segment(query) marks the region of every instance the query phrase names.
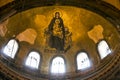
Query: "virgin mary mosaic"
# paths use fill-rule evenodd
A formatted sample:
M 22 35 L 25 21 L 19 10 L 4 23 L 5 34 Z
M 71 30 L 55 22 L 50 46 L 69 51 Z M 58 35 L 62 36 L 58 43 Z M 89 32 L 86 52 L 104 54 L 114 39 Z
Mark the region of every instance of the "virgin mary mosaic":
M 72 33 L 70 32 L 69 31 L 68 27 L 66 27 L 64 26 L 64 22 L 62 18 L 60 17 L 60 13 L 58 12 L 56 12 L 55 15 L 49 24 L 47 28 L 46 28 L 44 33 L 46 38 L 46 43 L 48 47 L 49 45 L 49 50 L 52 50 L 53 48 L 57 50 L 58 51 L 66 51 L 71 47 L 72 41 L 72 37 L 71 39 Z

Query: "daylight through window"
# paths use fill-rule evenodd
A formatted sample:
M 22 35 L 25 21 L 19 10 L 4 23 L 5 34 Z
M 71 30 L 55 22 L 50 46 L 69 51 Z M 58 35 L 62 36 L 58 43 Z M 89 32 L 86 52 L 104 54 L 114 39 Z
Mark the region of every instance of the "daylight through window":
M 16 53 L 17 53 L 18 49 L 18 44 L 16 40 L 15 39 L 11 39 L 4 48 L 3 51 L 4 54 L 12 58 L 14 58 Z
M 80 52 L 77 56 L 77 69 L 80 70 L 90 67 L 90 62 L 88 57 L 86 53 L 84 52 Z
M 63 58 L 61 57 L 57 57 L 52 60 L 51 73 L 65 73 L 65 63 Z
M 30 67 L 38 69 L 40 60 L 40 56 L 38 52 L 33 52 L 35 51 L 31 52 L 30 52 L 26 60 L 26 63 L 25 64 Z
M 98 47 L 98 51 L 100 55 L 101 59 L 102 59 L 107 56 L 107 55 L 111 53 L 111 51 L 108 45 L 105 40 L 101 40 L 103 41 L 99 42 Z

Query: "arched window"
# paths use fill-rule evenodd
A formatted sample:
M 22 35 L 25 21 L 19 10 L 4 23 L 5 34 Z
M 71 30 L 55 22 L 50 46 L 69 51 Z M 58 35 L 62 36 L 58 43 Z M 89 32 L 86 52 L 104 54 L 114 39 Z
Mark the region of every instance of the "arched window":
M 111 53 L 111 51 L 108 45 L 105 40 L 103 40 L 99 42 L 98 47 L 98 51 L 100 55 L 101 59 L 102 59 L 107 56 L 107 55 Z
M 90 62 L 88 57 L 86 53 L 84 52 L 80 52 L 77 56 L 77 68 L 78 70 L 82 70 L 87 68 L 90 67 Z
M 25 64 L 30 67 L 38 69 L 40 61 L 40 56 L 38 52 L 33 51 L 31 52 L 30 52 L 26 60 L 26 63 Z
M 52 61 L 51 69 L 51 73 L 65 73 L 65 62 L 63 58 L 61 57 L 55 57 Z
M 4 48 L 3 51 L 4 54 L 12 58 L 14 58 L 16 53 L 17 53 L 18 49 L 18 44 L 16 40 L 15 39 L 11 39 Z

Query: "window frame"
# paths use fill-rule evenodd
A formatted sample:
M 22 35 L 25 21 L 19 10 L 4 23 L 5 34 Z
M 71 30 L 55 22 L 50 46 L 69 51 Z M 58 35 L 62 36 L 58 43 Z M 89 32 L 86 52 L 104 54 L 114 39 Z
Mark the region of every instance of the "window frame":
M 97 52 L 100 60 L 103 60 L 112 53 L 112 49 L 110 48 L 110 44 L 106 41 L 108 40 L 102 39 L 97 43 L 97 47 L 95 48 L 97 48 Z M 104 41 L 106 42 L 108 46 L 111 51 L 111 53 L 108 53 L 105 57 L 101 58 L 101 55 L 98 49 L 98 47 L 100 43 L 101 42 Z
M 52 75 L 58 75 L 56 76 L 64 75 L 66 73 L 66 69 L 67 65 L 66 66 L 66 61 L 65 57 L 61 55 L 56 55 L 58 56 L 53 56 L 50 61 L 49 68 L 49 74 Z M 61 57 L 64 61 L 65 72 L 63 73 L 53 73 L 51 72 L 52 68 L 52 63 L 55 58 L 58 58 L 56 57 Z
M 6 60 L 6 57 L 9 61 L 10 60 L 14 61 L 16 59 L 20 49 L 19 39 L 18 41 L 16 38 L 12 38 L 8 40 L 7 41 L 2 48 L 1 52 L 2 51 L 3 58 L 5 58 Z M 7 54 L 4 53 L 4 49 L 6 46 L 11 40 L 15 40 L 17 44 L 18 47 L 16 53 L 15 52 L 13 59 L 12 57 L 7 55 Z
M 92 67 L 92 63 L 93 64 L 89 55 L 88 52 L 84 51 L 86 50 L 80 50 L 82 51 L 78 51 L 75 56 L 75 64 L 76 72 L 82 72 L 80 71 L 84 72 L 82 71 L 87 71 Z M 77 62 L 78 64 L 77 59 L 78 55 L 82 53 L 85 53 L 87 56 L 89 60 L 90 64 L 90 66 L 83 69 L 78 69 L 78 65 Z
M 40 70 L 40 66 L 42 62 L 41 59 L 42 61 L 42 56 L 40 52 L 36 50 L 32 50 L 28 52 L 24 60 L 24 67 L 29 70 L 29 69 L 34 70 Z M 26 60 L 27 62 L 28 56 L 29 56 L 31 52 L 34 52 L 38 53 L 40 59 L 39 60 L 38 68 L 33 67 L 29 65 L 26 65 Z

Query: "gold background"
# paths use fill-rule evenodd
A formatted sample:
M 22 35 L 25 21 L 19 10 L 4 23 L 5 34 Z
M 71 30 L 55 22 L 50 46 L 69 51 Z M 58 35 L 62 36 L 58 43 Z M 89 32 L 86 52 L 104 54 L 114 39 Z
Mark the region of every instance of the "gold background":
M 41 71 L 42 69 L 43 73 L 48 73 L 49 71 L 50 61 L 54 55 L 64 55 L 66 62 L 67 70 L 65 70 L 71 72 L 75 71 L 75 57 L 78 51 L 79 51 L 83 50 L 87 52 L 89 56 L 92 63 L 93 64 L 99 64 L 99 57 L 97 51 L 97 44 L 101 39 L 105 39 L 108 43 L 110 46 L 110 48 L 114 49 L 115 46 L 118 42 L 119 44 L 119 39 L 118 35 L 119 35 L 113 25 L 102 17 L 97 14 L 87 10 L 80 8 L 68 6 L 54 6 L 50 7 L 46 7 L 34 8 L 17 14 L 8 19 L 8 24 L 6 25 L 7 29 L 6 35 L 3 37 L 13 38 L 11 37 L 16 37 L 20 42 L 20 49 L 17 55 L 16 65 L 17 64 L 19 65 L 24 64 L 24 61 L 30 51 L 34 49 L 40 51 L 40 53 L 42 56 Z M 44 29 L 47 28 L 51 20 L 54 16 L 55 11 L 59 11 L 62 18 L 65 26 L 68 27 L 70 32 L 72 32 L 72 45 L 70 49 L 65 53 L 64 54 L 56 53 L 51 53 L 47 52 L 47 53 L 44 52 L 45 44 Z M 93 33 L 91 34 L 88 33 L 91 31 L 93 30 Z M 97 26 L 100 26 L 96 29 L 93 29 Z M 96 36 L 96 33 L 97 35 L 101 35 L 100 36 Z M 95 36 L 91 38 L 90 36 Z M 46 60 L 47 58 L 47 62 Z

